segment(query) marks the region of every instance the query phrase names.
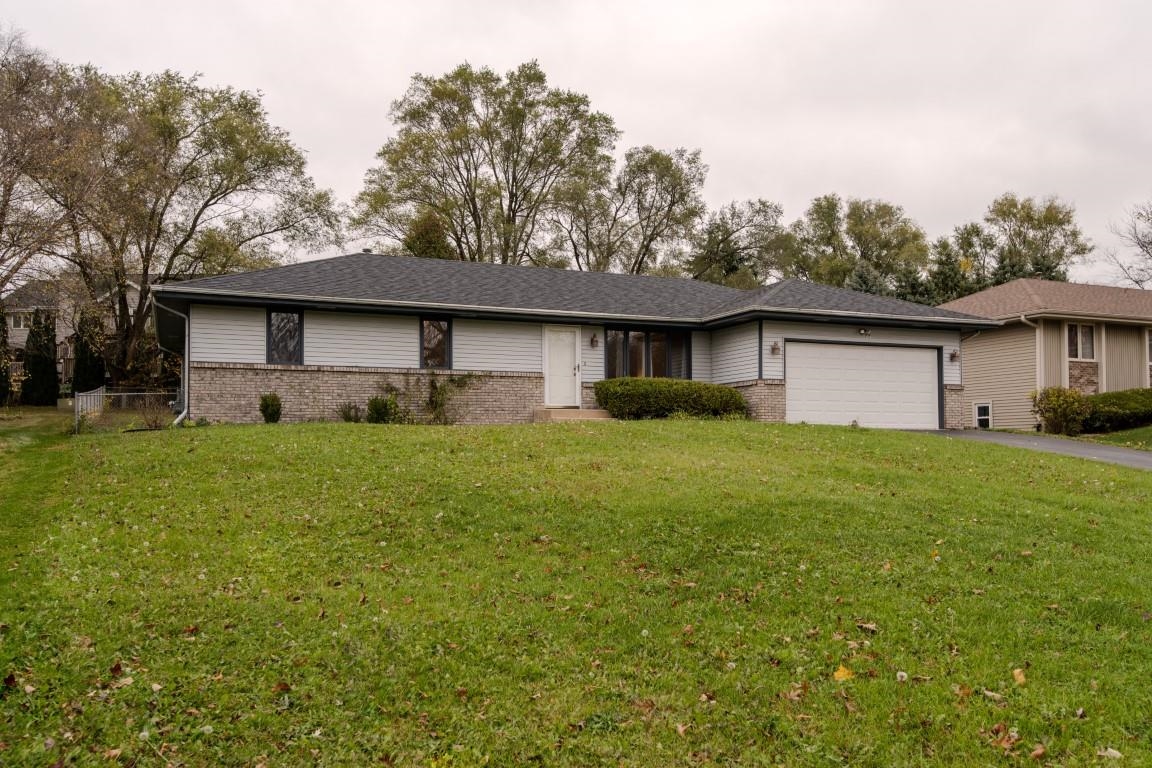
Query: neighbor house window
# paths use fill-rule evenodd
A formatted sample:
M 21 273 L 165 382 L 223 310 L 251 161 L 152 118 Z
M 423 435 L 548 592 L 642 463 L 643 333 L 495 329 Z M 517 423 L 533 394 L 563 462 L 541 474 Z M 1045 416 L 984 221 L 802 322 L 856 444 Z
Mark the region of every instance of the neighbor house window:
M 990 403 L 976 403 L 974 406 L 974 418 L 976 429 L 992 429 L 992 412 Z
M 269 311 L 268 320 L 267 363 L 272 364 L 297 365 L 303 364 L 303 326 L 301 313 L 293 312 Z
M 1068 359 L 1094 360 L 1094 326 L 1085 324 L 1068 324 Z
M 421 319 L 421 368 L 451 368 L 450 343 L 450 321 L 442 319 Z
M 32 313 L 20 312 L 8 314 L 9 324 L 12 329 L 30 329 L 32 325 L 32 321 L 33 317 Z
M 641 331 L 608 329 L 605 334 L 605 378 L 653 376 L 657 377 L 690 378 L 689 349 L 689 334 L 681 331 Z

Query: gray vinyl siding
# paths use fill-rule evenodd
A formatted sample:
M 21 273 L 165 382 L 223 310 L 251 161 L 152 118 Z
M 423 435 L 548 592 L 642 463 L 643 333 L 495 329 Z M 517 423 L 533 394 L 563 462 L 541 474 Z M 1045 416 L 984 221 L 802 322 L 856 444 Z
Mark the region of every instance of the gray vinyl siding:
M 712 382 L 712 358 L 711 333 L 698 331 L 691 334 L 691 371 L 693 380 L 708 382 Z
M 768 379 L 785 379 L 786 339 L 795 339 L 888 345 L 906 345 L 938 347 L 943 350 L 943 372 L 944 384 L 962 384 L 961 359 L 951 360 L 951 350 L 960 350 L 960 335 L 957 331 L 867 327 L 870 332 L 866 337 L 858 332 L 862 326 L 854 325 L 835 325 L 799 323 L 778 323 L 765 321 L 763 335 L 763 378 Z M 772 354 L 772 343 L 778 344 L 778 353 Z
M 410 368 L 419 366 L 419 332 L 418 319 L 413 316 L 394 316 L 367 314 L 316 312 L 304 312 L 304 365 L 384 367 L 399 367 Z
M 245 308 L 204 305 L 193 305 L 190 309 L 191 338 L 189 360 L 197 362 L 266 363 L 266 310 L 262 308 Z
M 459 370 L 500 371 L 539 373 L 543 371 L 543 332 L 541 324 L 459 319 L 452 322 L 452 367 Z
M 583 383 L 592 383 L 604 379 L 605 333 L 603 327 L 595 326 L 586 326 L 582 328 L 580 357 L 581 361 L 581 379 Z M 598 344 L 594 348 L 591 342 L 594 335 Z
M 1105 345 L 1104 350 L 1104 359 L 1105 371 L 1103 391 L 1115 391 L 1136 388 L 1145 386 L 1147 345 L 1145 331 L 1142 327 L 1115 325 L 1107 325 L 1104 332 Z
M 991 403 L 994 428 L 1031 429 L 1036 422 L 1031 412 L 1030 393 L 1036 389 L 1036 333 L 1034 328 L 1020 323 L 1000 329 L 982 331 L 963 342 L 962 355 L 964 363 L 964 424 L 973 427 L 973 404 L 978 403 Z
M 712 332 L 712 381 L 716 383 L 729 383 L 757 379 L 759 370 L 758 335 L 758 323 L 752 322 Z
M 1041 376 L 1038 388 L 1066 386 L 1066 339 L 1063 324 L 1057 320 L 1043 320 L 1041 324 L 1041 345 L 1040 364 Z

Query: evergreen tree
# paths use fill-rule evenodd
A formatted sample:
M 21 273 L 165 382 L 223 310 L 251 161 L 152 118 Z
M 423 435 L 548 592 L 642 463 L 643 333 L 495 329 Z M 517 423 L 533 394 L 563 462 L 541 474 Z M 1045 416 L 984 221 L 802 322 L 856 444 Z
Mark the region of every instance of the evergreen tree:
M 4 306 L 0 301 L 0 407 L 7 405 L 11 396 L 11 355 L 8 338 L 8 330 Z
M 73 392 L 87 392 L 102 386 L 105 381 L 105 364 L 103 356 L 103 325 L 98 314 L 88 308 L 81 310 L 77 323 L 75 335 L 73 380 L 72 381 Z
M 845 288 L 865 293 L 883 296 L 890 295 L 892 291 L 885 279 L 875 267 L 867 261 L 860 259 L 856 263 L 844 284 Z
M 906 265 L 895 275 L 893 295 L 896 298 L 920 304 L 930 305 L 934 303 L 932 290 L 928 282 L 922 275 L 919 269 L 911 265 Z
M 24 361 L 26 377 L 22 383 L 21 401 L 24 405 L 41 406 L 55 406 L 59 395 L 59 382 L 56 363 L 55 325 L 51 314 L 38 309 L 34 312 L 32 325 L 27 338 Z
M 929 271 L 928 284 L 932 303 L 937 305 L 949 302 L 975 292 L 977 289 L 972 280 L 965 274 L 958 251 L 947 238 L 942 238 L 935 243 L 935 254 Z

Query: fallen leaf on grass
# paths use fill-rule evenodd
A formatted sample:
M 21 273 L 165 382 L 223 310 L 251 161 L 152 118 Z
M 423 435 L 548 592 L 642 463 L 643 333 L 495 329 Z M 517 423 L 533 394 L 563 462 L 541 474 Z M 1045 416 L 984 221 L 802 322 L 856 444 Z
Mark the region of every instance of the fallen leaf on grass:
M 1013 669 L 1013 677 L 1015 682 L 1017 686 L 1022 686 L 1026 684 L 1026 677 L 1024 672 L 1022 668 Z
M 283 681 L 279 681 L 273 688 L 273 692 L 278 693 L 285 693 L 291 691 L 291 686 L 287 683 Z
M 111 748 L 104 751 L 103 756 L 107 759 L 116 759 L 120 757 L 123 750 L 120 748 Z
M 677 733 L 681 736 L 684 736 L 686 732 L 690 726 L 687 724 L 683 724 L 679 723 L 675 725 Z
M 1098 757 L 1102 757 L 1108 759 L 1120 759 L 1124 756 L 1119 751 L 1110 747 L 1098 750 L 1097 755 Z
M 34 686 L 30 685 L 24 685 L 24 692 L 27 694 L 32 694 L 37 690 Z
M 114 677 L 118 677 L 122 675 L 123 669 L 121 662 L 117 661 L 109 670 L 109 674 Z
M 875 623 L 857 622 L 856 627 L 862 631 L 874 634 L 878 632 L 878 628 Z
M 126 676 L 110 684 L 109 688 L 113 690 L 125 687 L 132 684 L 134 682 L 134 678 L 130 676 Z
M 1030 758 L 1039 760 L 1046 756 L 1046 747 L 1042 744 L 1037 744 L 1029 756 Z
M 833 679 L 838 682 L 841 682 L 849 680 L 855 677 L 853 671 L 842 664 L 833 672 Z
M 157 683 L 153 683 L 151 686 L 151 690 L 155 693 L 160 692 L 163 688 L 163 686 Z
M 987 698 L 995 702 L 999 703 L 1004 701 L 1004 696 L 1000 694 L 985 688 L 983 691 L 983 695 Z

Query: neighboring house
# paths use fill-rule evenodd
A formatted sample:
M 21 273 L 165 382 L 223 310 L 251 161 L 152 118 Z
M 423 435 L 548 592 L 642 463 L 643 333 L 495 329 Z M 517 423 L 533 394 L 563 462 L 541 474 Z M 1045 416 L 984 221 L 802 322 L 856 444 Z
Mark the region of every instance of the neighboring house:
M 741 290 L 693 280 L 458 262 L 361 253 L 242 274 L 206 278 L 155 288 L 155 316 L 161 346 L 185 356 L 184 382 L 191 419 L 257 422 L 259 393 L 274 391 L 283 399 L 285 420 L 332 419 L 342 402 L 362 403 L 386 390 L 427 389 L 429 381 L 468 371 L 471 383 L 457 394 L 458 419 L 469 424 L 530 421 L 539 408 L 595 408 L 594 382 L 618 376 L 665 376 L 725 384 L 744 392 L 755 419 L 928 429 L 960 425 L 961 374 L 959 352 L 961 332 L 995 328 L 997 323 L 959 313 L 790 279 L 758 290 Z
M 62 381 L 70 381 L 71 377 L 73 357 L 71 338 L 74 330 L 71 324 L 71 313 L 62 309 L 59 293 L 54 282 L 46 280 L 31 280 L 10 292 L 3 300 L 9 335 L 8 340 L 13 357 L 12 374 L 15 379 L 23 376 L 24 351 L 35 311 L 40 310 L 48 312 L 55 322 L 58 371 Z
M 1002 327 L 965 335 L 962 345 L 965 427 L 1032 429 L 1038 421 L 1031 412 L 1031 392 L 1051 386 L 1070 387 L 1088 394 L 1149 386 L 1152 345 L 1152 291 L 1031 279 L 1020 279 L 941 305 L 946 309 L 1003 321 Z

